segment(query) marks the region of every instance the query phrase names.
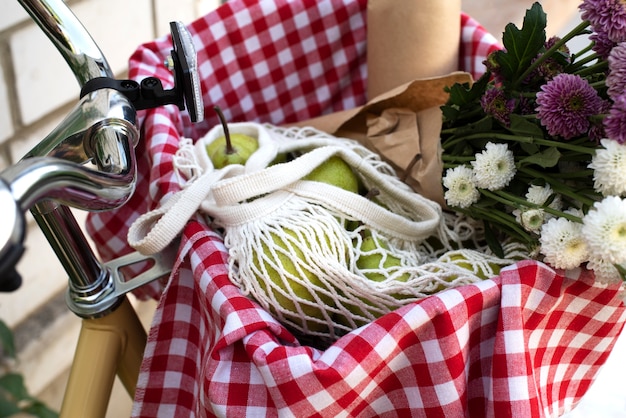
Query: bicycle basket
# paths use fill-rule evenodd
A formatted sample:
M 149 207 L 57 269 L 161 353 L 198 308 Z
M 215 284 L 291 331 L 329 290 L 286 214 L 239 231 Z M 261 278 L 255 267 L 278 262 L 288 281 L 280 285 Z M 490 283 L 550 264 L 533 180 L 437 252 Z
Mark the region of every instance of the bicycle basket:
M 178 260 L 169 281 L 144 289 L 144 295 L 160 298 L 136 392 L 134 416 L 282 415 L 297 416 L 406 416 L 554 416 L 570 408 L 581 398 L 610 351 L 625 317 L 617 285 L 597 285 L 588 271 L 558 272 L 534 261 L 523 261 L 503 270 L 498 277 L 442 292 L 391 312 L 347 334 L 323 349 L 302 342 L 256 303 L 242 294 L 229 278 L 228 252 L 220 235 L 200 216 L 190 219 L 182 234 Z M 220 105 L 230 121 L 261 121 L 281 125 L 366 103 L 366 0 L 324 1 L 231 1 L 189 25 L 197 49 L 205 103 Z M 199 139 L 211 128 L 208 123 L 192 125 L 185 113 L 173 108 L 161 108 L 143 113 L 137 193 L 125 206 L 114 212 L 90 215 L 87 228 L 106 259 L 131 251 L 125 241 L 129 226 L 142 214 L 154 209 L 180 188 L 172 162 L 182 137 Z M 470 17 L 461 14 L 462 29 L 460 68 L 480 77 L 481 63 L 489 52 L 499 48 L 495 39 Z M 164 37 L 140 46 L 130 60 L 130 77 L 138 79 L 147 76 L 172 79 L 163 64 L 172 44 Z M 324 52 L 341 51 L 341 62 L 330 71 L 311 71 Z M 315 49 L 317 58 L 307 61 L 306 55 Z M 262 36 L 274 42 L 260 42 Z

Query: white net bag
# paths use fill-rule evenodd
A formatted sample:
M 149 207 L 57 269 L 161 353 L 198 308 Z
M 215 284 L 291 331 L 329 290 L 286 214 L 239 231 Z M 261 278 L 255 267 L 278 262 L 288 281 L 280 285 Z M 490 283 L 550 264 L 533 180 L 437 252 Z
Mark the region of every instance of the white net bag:
M 231 133 L 244 133 L 257 139 L 260 147 L 243 163 L 215 169 L 206 152 L 206 147 L 223 134 L 222 128 L 216 127 L 194 146 L 187 142 L 178 153 L 177 169 L 187 181 L 181 195 L 170 199 L 160 213 L 147 214 L 144 220 L 133 225 L 139 231 L 131 245 L 145 252 L 159 250 L 153 243 L 158 239 L 149 235 L 163 236 L 158 225 L 167 216 L 182 222 L 178 206 L 188 206 L 185 213 L 189 213 L 195 205 L 224 235 L 225 244 L 229 251 L 230 278 L 240 289 L 293 331 L 300 334 L 332 340 L 401 306 L 445 289 L 495 276 L 501 267 L 511 263 L 521 254 L 516 247 L 507 248 L 506 258 L 496 257 L 487 250 L 462 249 L 464 241 L 476 239 L 480 232 L 463 219 L 444 214 L 438 204 L 422 197 L 397 178 L 392 168 L 377 155 L 353 140 L 337 138 L 311 128 L 281 128 L 275 126 L 247 123 L 228 125 Z

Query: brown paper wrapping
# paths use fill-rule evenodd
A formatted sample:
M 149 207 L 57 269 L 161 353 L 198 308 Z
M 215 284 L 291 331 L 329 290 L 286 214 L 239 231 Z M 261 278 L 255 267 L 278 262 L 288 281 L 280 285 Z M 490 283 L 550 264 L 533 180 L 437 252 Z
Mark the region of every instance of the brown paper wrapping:
M 455 83 L 471 83 L 470 74 L 463 72 L 454 72 L 445 76 L 415 80 L 383 94 L 360 107 L 330 114 L 297 123 L 296 126 L 311 126 L 337 136 L 355 139 L 368 148 L 378 153 L 393 166 L 399 176 L 417 192 L 443 205 L 443 192 L 440 179 L 443 168 L 440 157 L 441 152 L 439 137 L 442 120 L 440 106 L 446 102 L 448 96 L 443 89 Z M 417 162 L 413 164 L 413 160 L 418 158 Z
M 368 7 L 368 103 L 358 108 L 338 112 L 298 123 L 297 126 L 312 126 L 337 136 L 355 139 L 370 149 L 378 153 L 394 167 L 400 177 L 417 192 L 443 205 L 441 149 L 439 138 L 442 120 L 440 107 L 447 101 L 448 96 L 443 89 L 455 83 L 471 83 L 471 76 L 467 73 L 456 71 L 458 66 L 460 31 L 460 0 L 369 0 Z

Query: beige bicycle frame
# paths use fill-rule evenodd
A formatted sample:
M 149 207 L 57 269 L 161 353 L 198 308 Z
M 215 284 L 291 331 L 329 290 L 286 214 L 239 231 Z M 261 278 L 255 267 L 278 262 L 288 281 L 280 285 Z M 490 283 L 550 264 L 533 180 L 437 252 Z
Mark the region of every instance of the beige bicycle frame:
M 101 318 L 83 320 L 60 414 L 61 418 L 97 418 L 105 416 L 116 374 L 131 397 L 133 397 L 146 342 L 146 333 L 134 309 L 126 297 L 115 311 Z

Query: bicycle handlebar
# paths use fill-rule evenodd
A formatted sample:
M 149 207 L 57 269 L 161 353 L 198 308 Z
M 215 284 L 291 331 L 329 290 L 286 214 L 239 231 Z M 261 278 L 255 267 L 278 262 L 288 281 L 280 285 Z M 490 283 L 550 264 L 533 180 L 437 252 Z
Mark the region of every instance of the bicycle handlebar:
M 97 211 L 114 209 L 127 201 L 134 191 L 136 170 L 134 149 L 139 137 L 136 115 L 136 110 L 176 103 L 182 110 L 186 102 L 192 121 L 202 121 L 203 113 L 195 56 L 190 37 L 181 23 L 171 22 L 173 44 L 172 57 L 175 80 L 174 89 L 166 91 L 153 102 L 146 101 L 140 90 L 133 89 L 132 96 L 124 89 L 135 82 L 116 83 L 106 59 L 89 34 L 62 0 L 18 0 L 58 49 L 72 70 L 81 87 L 81 99 L 59 126 L 46 137 L 19 162 L 0 173 L 0 205 L 12 215 L 0 221 L 0 291 L 14 290 L 22 280 L 16 281 L 15 265 L 23 253 L 23 243 L 25 232 L 24 211 L 36 210 L 40 201 L 48 199 L 84 210 Z M 99 266 L 92 271 L 83 271 L 74 265 L 93 265 L 92 254 L 65 254 L 65 248 L 56 252 L 66 269 L 80 275 L 100 276 L 101 270 Z M 52 225 L 47 235 L 60 242 L 80 241 L 85 238 L 62 227 L 47 209 L 35 216 L 52 217 L 49 223 L 44 220 L 42 228 Z M 90 283 L 82 277 L 76 277 L 76 283 Z M 58 215 L 60 219 L 68 218 L 68 212 Z M 152 79 L 159 85 L 161 80 Z
M 84 27 L 68 7 L 64 5 L 62 0 L 17 0 L 21 5 L 46 34 L 64 58 L 81 86 L 91 79 L 98 77 L 112 77 L 113 73 L 106 59 L 97 45 Z

